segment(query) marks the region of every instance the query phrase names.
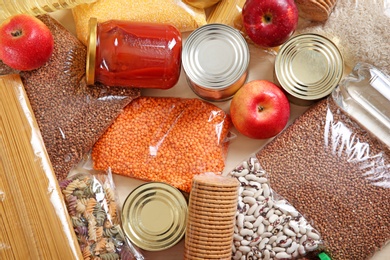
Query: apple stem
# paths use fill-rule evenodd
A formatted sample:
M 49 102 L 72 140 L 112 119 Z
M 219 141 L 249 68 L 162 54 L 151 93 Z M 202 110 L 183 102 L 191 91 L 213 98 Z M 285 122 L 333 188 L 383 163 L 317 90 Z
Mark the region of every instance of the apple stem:
M 14 37 L 18 37 L 22 35 L 22 31 L 21 30 L 17 30 L 13 32 L 11 32 L 12 37 L 13 36 Z
M 264 109 L 264 107 L 262 106 L 258 106 L 258 112 L 262 112 Z

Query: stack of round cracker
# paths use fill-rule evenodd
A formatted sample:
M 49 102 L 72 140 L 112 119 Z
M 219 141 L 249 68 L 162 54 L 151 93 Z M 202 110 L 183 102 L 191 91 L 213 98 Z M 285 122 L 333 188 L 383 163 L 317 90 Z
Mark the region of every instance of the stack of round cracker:
M 318 22 L 322 22 L 326 21 L 329 17 L 332 11 L 335 6 L 337 0 L 295 0 L 295 2 L 299 10 L 299 15 L 304 18 L 313 21 Z
M 209 173 L 197 175 L 193 178 L 188 208 L 188 219 L 186 229 L 185 246 L 184 259 L 231 259 L 234 228 L 235 222 L 235 215 L 237 208 L 238 189 L 239 183 L 237 179 Z

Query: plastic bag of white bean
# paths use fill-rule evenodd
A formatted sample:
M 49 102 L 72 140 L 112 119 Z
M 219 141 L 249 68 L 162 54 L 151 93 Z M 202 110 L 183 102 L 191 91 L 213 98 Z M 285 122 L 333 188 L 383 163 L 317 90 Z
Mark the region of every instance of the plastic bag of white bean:
M 390 77 L 371 65 L 364 63 L 358 63 L 349 75 L 345 77 L 329 97 L 312 106 L 291 125 L 256 154 L 263 169 L 267 171 L 271 185 L 276 192 L 288 200 L 303 214 L 314 221 L 317 229 L 321 234 L 326 252 L 335 260 L 346 260 L 369 259 L 390 241 L 390 135 Z
M 317 230 L 313 227 L 305 217 L 301 214 L 287 201 L 274 192 L 270 186 L 267 174 L 261 167 L 256 157 L 252 156 L 234 169 L 228 174 L 238 179 L 240 183 L 235 226 L 233 238 L 233 259 L 296 259 L 312 252 L 320 250 L 322 243 L 321 237 Z

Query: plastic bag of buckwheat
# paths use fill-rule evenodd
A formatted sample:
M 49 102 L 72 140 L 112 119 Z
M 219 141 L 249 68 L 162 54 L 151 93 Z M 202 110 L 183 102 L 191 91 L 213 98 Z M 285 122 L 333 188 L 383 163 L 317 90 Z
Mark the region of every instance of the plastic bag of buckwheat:
M 228 174 L 238 179 L 240 183 L 236 216 L 233 239 L 233 259 L 263 259 L 296 259 L 306 255 L 318 253 L 321 249 L 322 241 L 320 234 L 303 215 L 294 208 L 293 205 L 273 191 L 270 185 L 267 174 L 261 167 L 259 162 L 255 156 L 251 156 L 248 160 L 244 161 Z
M 38 17 L 50 30 L 54 39 L 54 47 L 53 54 L 48 62 L 43 66 L 33 71 L 17 71 L 9 67 L 0 61 L 0 75 L 13 74 L 19 74 L 21 78 L 42 135 L 43 140 L 58 181 L 65 179 L 69 173 L 83 158 L 97 140 L 123 109 L 127 105 L 134 99 L 140 96 L 140 90 L 133 88 L 108 87 L 101 84 L 97 84 L 93 86 L 87 86 L 85 80 L 87 48 L 61 24 L 49 15 L 43 15 Z
M 269 175 L 270 182 L 274 190 L 289 201 L 304 215 L 313 220 L 324 241 L 325 251 L 334 259 L 348 260 L 369 259 L 390 241 L 390 206 L 389 202 L 390 191 L 390 77 L 381 72 L 378 68 L 366 63 L 358 63 L 348 76 L 344 78 L 330 96 L 314 105 L 278 136 L 257 153 L 260 164 Z

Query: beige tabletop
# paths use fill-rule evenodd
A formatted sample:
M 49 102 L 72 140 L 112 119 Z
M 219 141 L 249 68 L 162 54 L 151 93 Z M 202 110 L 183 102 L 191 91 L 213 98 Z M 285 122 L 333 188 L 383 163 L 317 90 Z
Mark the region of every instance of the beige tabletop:
M 226 165 L 224 175 L 228 172 L 262 148 L 269 140 L 257 140 L 251 139 L 239 134 L 234 128 L 232 132 L 237 135 L 230 143 L 229 150 L 226 160 Z M 256 79 L 265 79 L 273 81 L 273 68 L 274 56 L 255 48 L 250 48 L 251 56 L 251 60 L 249 70 L 248 81 Z M 197 97 L 191 90 L 186 81 L 183 70 L 182 72 L 179 81 L 173 88 L 166 90 L 147 89 L 142 91 L 142 95 L 147 96 L 157 96 L 174 97 L 193 98 Z M 174 246 L 163 251 L 155 252 L 143 252 L 146 259 L 154 259 L 152 260 L 167 259 L 174 260 L 183 258 L 184 246 L 184 239 Z M 121 205 L 130 192 L 136 187 L 143 183 L 142 181 L 118 175 L 114 175 L 114 179 Z M 74 22 L 71 11 L 65 10 L 50 14 L 61 23 L 66 28 L 71 32 L 75 34 Z M 390 245 L 378 252 L 370 259 L 374 260 L 390 260 Z M 290 123 L 308 108 L 291 104 L 291 116 L 289 122 Z M 228 113 L 230 101 L 216 102 L 213 103 Z M 186 33 L 182 36 L 185 40 Z M 351 71 L 347 68 L 346 72 Z

